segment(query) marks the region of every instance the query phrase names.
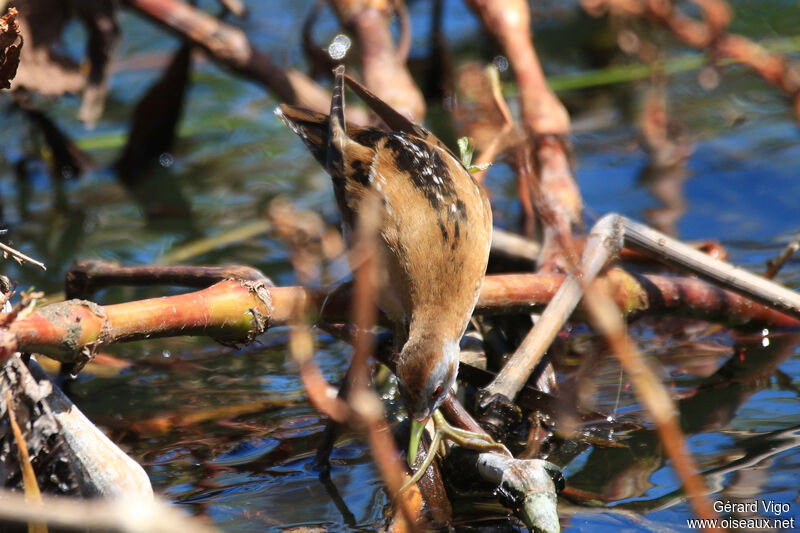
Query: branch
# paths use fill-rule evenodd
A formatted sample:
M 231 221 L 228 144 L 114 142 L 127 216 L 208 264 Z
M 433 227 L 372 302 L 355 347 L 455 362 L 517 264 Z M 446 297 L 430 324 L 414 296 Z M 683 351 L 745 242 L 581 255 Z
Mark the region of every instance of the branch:
M 242 30 L 234 26 L 225 23 L 199 9 L 179 0 L 125 0 L 128 5 L 177 34 L 183 39 L 204 49 L 215 62 L 241 75 L 265 86 L 280 100 L 290 104 L 303 106 L 313 110 L 327 113 L 330 106 L 330 93 L 302 73 L 294 69 L 283 70 L 272 62 L 267 54 L 253 47 Z M 348 118 L 354 123 L 363 124 L 367 122 L 366 116 L 357 109 L 349 109 Z
M 0 253 L 5 257 L 11 256 L 13 258 L 20 264 L 29 263 L 33 265 L 37 266 L 46 271 L 46 267 L 45 264 L 26 255 L 19 251 L 14 248 L 0 242 Z
M 44 306 L 8 325 L 8 331 L 15 335 L 19 350 L 42 353 L 66 363 L 81 360 L 83 351 L 116 342 L 124 342 L 156 337 L 191 335 L 207 335 L 227 345 L 247 344 L 271 327 L 290 324 L 297 305 L 305 314 L 318 315 L 324 304 L 321 322 L 335 323 L 349 320 L 352 295 L 348 289 L 305 288 L 296 286 L 272 287 L 261 281 L 242 281 L 226 280 L 202 290 L 185 294 L 104 306 L 82 300 L 71 300 Z M 604 279 L 617 304 L 628 317 L 639 316 L 646 312 L 664 312 L 701 317 L 731 323 L 765 324 L 775 327 L 800 327 L 800 320 L 697 279 L 649 275 L 634 275 L 619 269 L 610 269 Z M 486 276 L 476 308 L 477 314 L 503 314 L 535 311 L 550 301 L 565 279 L 562 274 L 514 274 Z M 8 314 L 0 314 L 0 324 L 4 323 Z

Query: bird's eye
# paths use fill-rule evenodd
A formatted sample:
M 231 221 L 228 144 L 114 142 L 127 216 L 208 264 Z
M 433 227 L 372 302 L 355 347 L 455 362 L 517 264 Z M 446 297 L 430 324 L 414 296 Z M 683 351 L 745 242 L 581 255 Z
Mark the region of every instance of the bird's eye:
M 433 392 L 431 395 L 431 398 L 434 399 L 438 398 L 441 394 L 443 389 L 441 385 L 439 385 Z

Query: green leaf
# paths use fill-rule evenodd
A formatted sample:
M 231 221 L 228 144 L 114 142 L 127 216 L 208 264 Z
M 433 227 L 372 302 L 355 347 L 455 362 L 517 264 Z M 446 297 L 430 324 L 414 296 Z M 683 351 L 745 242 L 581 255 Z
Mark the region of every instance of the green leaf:
M 474 150 L 474 146 L 471 140 L 467 137 L 460 137 L 457 142 L 459 148 L 461 161 L 465 168 L 470 168 L 473 156 Z
M 490 163 L 486 163 L 475 165 L 469 165 L 467 168 L 470 173 L 474 173 L 485 170 L 492 166 L 492 165 L 491 161 Z

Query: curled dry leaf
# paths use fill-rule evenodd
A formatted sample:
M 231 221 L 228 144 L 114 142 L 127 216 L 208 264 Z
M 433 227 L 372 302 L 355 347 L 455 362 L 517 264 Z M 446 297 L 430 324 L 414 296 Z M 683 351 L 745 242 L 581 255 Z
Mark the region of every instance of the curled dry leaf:
M 91 126 L 97 119 L 102 111 L 107 89 L 108 71 L 110 60 L 119 37 L 119 27 L 116 19 L 117 3 L 104 0 L 92 0 L 77 2 L 65 2 L 61 0 L 12 0 L 9 4 L 19 12 L 19 30 L 26 43 L 20 54 L 19 67 L 13 89 L 23 88 L 46 95 L 60 95 L 85 90 L 79 117 Z M 89 69 L 84 71 L 75 59 L 56 51 L 63 36 L 63 29 L 73 15 L 77 15 L 86 27 L 88 38 L 86 45 L 86 57 Z
M 10 86 L 10 80 L 15 77 L 18 69 L 20 52 L 23 44 L 23 39 L 18 25 L 16 21 L 18 10 L 14 8 L 10 8 L 7 13 L 0 20 L 0 87 L 8 89 Z
M 454 117 L 458 121 L 459 130 L 473 141 L 479 153 L 496 143 L 499 137 L 508 137 L 501 140 L 500 153 L 510 143 L 517 142 L 522 140 L 518 132 L 506 128 L 508 122 L 493 95 L 491 83 L 486 70 L 481 64 L 473 62 L 465 64 L 459 68 L 456 74 L 456 88 L 458 92 L 457 104 L 453 109 Z
M 26 46 L 21 50 L 19 67 L 13 89 L 25 88 L 47 95 L 57 95 L 77 92 L 83 89 L 86 77 L 80 72 L 78 64 L 72 59 L 55 51 L 52 46 L 61 39 L 62 31 L 70 16 L 68 3 L 57 0 L 15 0 L 9 3 L 19 11 L 19 23 L 20 31 L 26 42 Z

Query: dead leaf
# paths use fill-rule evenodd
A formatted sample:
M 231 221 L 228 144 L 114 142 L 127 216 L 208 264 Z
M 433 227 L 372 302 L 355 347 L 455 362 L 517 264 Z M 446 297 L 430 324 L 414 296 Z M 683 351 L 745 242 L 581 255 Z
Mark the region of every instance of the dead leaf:
M 0 87 L 6 89 L 10 88 L 10 80 L 15 77 L 18 69 L 20 52 L 23 44 L 23 40 L 16 18 L 18 14 L 18 10 L 14 8 L 9 8 L 8 13 L 0 19 Z
M 87 54 L 90 64 L 90 68 L 81 106 L 78 117 L 91 129 L 102 114 L 108 89 L 109 67 L 112 57 L 120 38 L 120 30 L 117 18 L 117 4 L 108 0 L 83 0 L 76 4 L 78 15 L 87 27 L 89 38 L 87 45 Z
M 58 0 L 14 0 L 8 4 L 18 9 L 19 13 L 18 19 L 20 31 L 27 45 L 21 50 L 19 68 L 13 85 L 14 89 L 25 88 L 47 95 L 57 95 L 79 91 L 85 86 L 85 76 L 80 72 L 78 64 L 72 59 L 55 51 L 53 46 L 60 41 L 63 29 L 70 16 L 69 3 Z

